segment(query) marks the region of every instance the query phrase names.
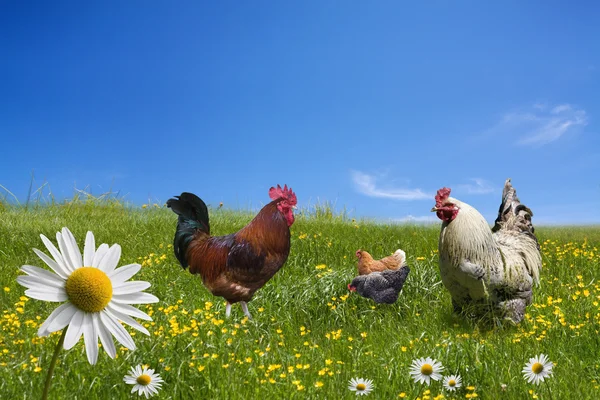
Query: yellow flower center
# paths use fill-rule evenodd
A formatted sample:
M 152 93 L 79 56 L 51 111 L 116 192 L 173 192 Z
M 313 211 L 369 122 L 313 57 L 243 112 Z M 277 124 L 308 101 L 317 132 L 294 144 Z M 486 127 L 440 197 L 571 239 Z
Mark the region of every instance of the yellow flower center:
M 456 386 L 456 381 L 454 379 L 450 379 L 448 382 L 448 386 L 452 387 Z
M 433 367 L 429 364 L 423 364 L 421 368 L 421 373 L 428 376 L 432 374 L 433 372 Z
M 146 374 L 141 374 L 136 380 L 137 383 L 141 385 L 146 386 L 151 383 L 151 378 L 150 376 Z
M 356 389 L 360 391 L 364 391 L 366 389 L 366 385 L 364 383 L 360 383 L 356 385 Z
M 81 267 L 72 273 L 66 281 L 65 289 L 70 302 L 82 311 L 93 313 L 102 311 L 110 301 L 112 297 L 112 285 L 111 281 L 103 271 L 93 267 Z
M 538 362 L 537 362 L 532 365 L 532 371 L 536 374 L 538 374 L 542 372 L 543 370 L 544 369 L 542 364 Z

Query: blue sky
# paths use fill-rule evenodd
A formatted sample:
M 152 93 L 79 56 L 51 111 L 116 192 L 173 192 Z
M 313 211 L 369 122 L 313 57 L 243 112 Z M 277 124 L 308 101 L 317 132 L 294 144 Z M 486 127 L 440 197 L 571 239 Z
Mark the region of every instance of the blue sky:
M 269 201 L 267 189 L 276 183 L 292 185 L 302 207 L 326 200 L 347 208 L 352 216 L 391 220 L 430 220 L 434 192 L 442 186 L 452 187 L 452 195 L 478 208 L 492 222 L 506 177 L 511 177 L 521 200 L 535 211 L 534 223 L 600 223 L 600 142 L 597 119 L 600 114 L 600 24 L 596 23 L 600 5 L 590 2 L 575 5 L 554 1 L 456 2 L 341 1 L 165 2 L 23 2 L 4 3 L 0 17 L 0 133 L 3 139 L 0 183 L 24 202 L 33 170 L 36 188 L 46 182 L 56 198 L 72 197 L 74 187 L 100 194 L 112 189 L 133 203 L 162 202 L 183 191 L 195 192 L 208 203 L 224 202 L 230 208 L 256 208 Z

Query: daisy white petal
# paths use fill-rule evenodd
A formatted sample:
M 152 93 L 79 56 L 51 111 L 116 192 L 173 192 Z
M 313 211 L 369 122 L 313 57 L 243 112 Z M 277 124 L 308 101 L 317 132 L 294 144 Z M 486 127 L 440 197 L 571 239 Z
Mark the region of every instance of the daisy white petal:
M 59 302 L 66 301 L 68 298 L 67 294 L 63 288 L 46 287 L 42 289 L 30 289 L 25 291 L 25 295 L 32 298 L 44 301 L 55 302 Z M 19 282 L 19 280 L 16 281 Z
M 157 297 L 151 294 L 143 292 L 139 293 L 118 295 L 113 296 L 114 302 L 129 304 L 142 304 L 155 303 L 159 301 Z
M 47 336 L 54 331 L 62 329 L 66 324 L 59 328 L 53 331 L 48 328 L 53 324 L 56 323 L 57 318 L 60 318 L 62 321 L 62 316 L 63 312 L 71 307 L 70 303 L 64 303 L 53 311 L 50 315 L 40 326 L 38 330 L 38 336 L 42 337 Z M 67 325 L 70 321 L 70 317 L 67 323 Z M 57 324 L 60 325 L 60 323 Z
M 41 238 L 46 247 L 49 251 L 55 261 L 60 267 L 63 270 L 68 274 L 74 271 L 73 270 L 64 259 L 62 254 L 46 236 L 40 235 Z
M 151 335 L 148 330 L 132 318 L 129 316 L 116 310 L 109 305 L 106 310 L 107 313 L 117 320 L 119 320 L 126 324 L 143 333 L 149 336 Z
M 83 332 L 83 323 L 85 311 L 77 310 L 73 317 L 71 322 L 68 326 L 64 342 L 64 349 L 67 350 L 71 349 L 80 339 Z
M 34 276 L 17 276 L 17 282 L 23 286 L 31 289 L 35 289 L 39 290 L 47 287 L 58 288 L 56 289 L 64 288 L 64 281 L 57 279 L 49 279 L 41 278 Z
M 96 363 L 98 355 L 98 332 L 94 328 L 93 320 L 92 316 L 95 314 L 88 313 L 84 313 L 83 334 L 86 351 L 88 361 L 92 366 Z
M 74 264 L 69 254 L 68 246 L 61 232 L 57 232 L 56 237 L 57 243 L 64 262 L 68 270 L 72 272 L 76 269 L 82 266 Z
M 117 244 L 113 244 L 115 245 L 111 246 L 107 253 L 102 259 L 98 267 L 102 271 L 107 274 L 112 273 L 116 267 L 120 258 L 121 254 L 121 247 Z
M 115 269 L 112 273 L 108 275 L 111 280 L 115 285 L 115 286 L 120 284 L 126 281 L 135 275 L 141 268 L 141 264 L 131 264 Z
M 129 333 L 127 332 L 119 322 L 104 311 L 100 313 L 100 317 L 101 321 L 104 325 L 119 342 L 124 346 L 131 350 L 135 350 L 136 348 L 135 344 Z
M 47 320 L 48 324 L 46 328 L 48 332 L 52 333 L 58 331 L 62 329 L 66 326 L 72 321 L 73 317 L 78 310 L 75 306 L 68 302 L 63 304 L 54 311 Z
M 64 264 L 54 260 L 44 253 L 38 249 L 34 248 L 33 250 L 39 258 L 55 272 L 59 276 L 63 279 L 67 279 L 70 273 L 70 272 L 64 265 Z
M 66 244 L 67 256 L 71 261 L 74 268 L 78 268 L 84 266 L 83 263 L 82 256 L 75 239 L 71 232 L 68 228 L 64 227 L 62 230 L 62 236 L 65 243 Z
M 109 247 L 107 244 L 104 243 L 99 246 L 94 255 L 92 262 L 92 266 L 96 268 L 99 268 L 100 263 L 106 254 L 108 253 Z
M 53 280 L 56 279 L 64 283 L 64 279 L 55 273 L 39 267 L 35 266 L 27 265 L 23 265 L 20 269 L 20 271 L 25 273 L 30 276 L 34 276 L 39 278 L 44 279 L 48 278 Z
M 94 323 L 99 335 L 100 341 L 103 347 L 109 356 L 114 359 L 116 355 L 116 348 L 113 341 L 110 331 L 102 324 L 100 320 L 101 318 L 99 314 L 93 314 L 94 319 Z
M 39 267 L 27 265 L 23 265 L 20 270 L 30 276 L 38 278 L 44 281 L 50 281 L 58 283 L 64 285 L 65 279 L 55 273 L 51 272 Z
M 142 319 L 148 321 L 152 321 L 152 318 L 142 311 L 134 307 L 127 304 L 123 304 L 115 302 L 111 302 L 108 307 L 117 311 L 123 314 Z
M 119 285 L 113 286 L 113 295 L 123 295 L 132 294 L 143 291 L 151 286 L 150 283 L 143 281 L 128 281 L 130 282 L 125 282 Z
M 87 231 L 86 238 L 84 248 L 83 262 L 83 266 L 92 266 L 92 262 L 95 254 L 95 239 L 93 234 L 91 231 Z

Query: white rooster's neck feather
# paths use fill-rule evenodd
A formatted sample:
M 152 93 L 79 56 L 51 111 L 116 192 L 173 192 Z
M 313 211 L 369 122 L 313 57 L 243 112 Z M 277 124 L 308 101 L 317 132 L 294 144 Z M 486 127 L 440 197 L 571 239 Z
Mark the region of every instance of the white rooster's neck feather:
M 456 265 L 465 260 L 482 265 L 489 265 L 501 263 L 501 256 L 498 250 L 489 225 L 485 219 L 476 209 L 465 203 L 449 197 L 449 201 L 456 205 L 460 209 L 452 222 L 444 222 L 440 233 L 439 250 L 440 255 L 445 254 L 451 255 L 453 264 Z

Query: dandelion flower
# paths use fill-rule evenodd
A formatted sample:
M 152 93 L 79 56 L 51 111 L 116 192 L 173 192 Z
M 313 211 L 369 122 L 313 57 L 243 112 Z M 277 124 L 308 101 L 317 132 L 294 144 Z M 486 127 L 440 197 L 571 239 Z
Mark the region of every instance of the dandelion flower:
M 55 235 L 59 249 L 45 235 L 39 235 L 53 258 L 37 249 L 32 249 L 54 272 L 34 266 L 27 265 L 21 266 L 21 271 L 28 275 L 17 276 L 17 282 L 28 289 L 24 292 L 29 297 L 44 301 L 64 303 L 54 310 L 37 331 L 39 336 L 46 336 L 53 332 L 67 328 L 64 337 L 64 348 L 67 350 L 73 347 L 83 334 L 88 362 L 96 364 L 98 353 L 98 338 L 109 357 L 114 358 L 117 352 L 111 336 L 128 349 L 135 350 L 136 346 L 132 338 L 120 321 L 149 336 L 149 331 L 131 317 L 135 317 L 145 320 L 152 321 L 148 315 L 130 304 L 156 303 L 159 299 L 152 294 L 141 292 L 151 286 L 147 281 L 126 281 L 135 275 L 142 267 L 138 264 L 130 264 L 116 269 L 122 252 L 118 243 L 110 247 L 106 244 L 101 244 L 96 250 L 93 232 L 87 232 L 84 249 L 82 256 L 73 235 L 66 227 Z
M 372 380 L 368 379 L 354 378 L 349 381 L 348 388 L 350 390 L 356 392 L 356 395 L 367 395 L 374 389 L 374 385 Z
M 443 384 L 444 388 L 450 391 L 454 391 L 459 388 L 461 387 L 462 380 L 460 376 L 458 375 L 448 375 L 450 376 L 445 376 L 443 379 Z
M 532 382 L 537 385 L 546 378 L 552 374 L 553 363 L 548 359 L 546 355 L 542 354 L 536 357 L 530 358 L 528 363 L 525 366 L 522 371 L 526 380 L 530 383 Z
M 441 363 L 429 357 L 425 358 L 421 358 L 413 361 L 411 367 L 410 374 L 416 382 L 430 384 L 431 379 L 437 381 L 441 379 L 442 377 L 440 373 L 444 368 Z
M 159 374 L 155 374 L 153 369 L 150 369 L 146 366 L 139 365 L 131 368 L 130 375 L 126 375 L 124 378 L 124 382 L 128 384 L 134 385 L 130 393 L 137 391 L 139 396 L 144 395 L 148 398 L 158 393 L 158 388 L 159 390 L 163 381 Z

